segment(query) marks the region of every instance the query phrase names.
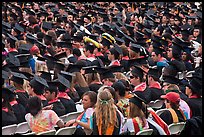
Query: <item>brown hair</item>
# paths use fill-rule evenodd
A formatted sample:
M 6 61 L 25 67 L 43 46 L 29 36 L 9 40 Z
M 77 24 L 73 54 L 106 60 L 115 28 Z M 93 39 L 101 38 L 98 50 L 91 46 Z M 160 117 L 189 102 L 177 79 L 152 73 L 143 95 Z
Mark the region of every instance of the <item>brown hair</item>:
M 85 75 L 87 84 L 91 84 L 91 82 L 96 81 L 97 82 L 101 82 L 100 75 L 97 73 L 89 73 L 91 74 L 87 74 Z
M 128 118 L 133 118 L 137 117 L 141 118 L 143 121 L 142 123 L 144 128 L 144 125 L 145 127 L 146 121 L 143 120 L 144 118 L 145 120 L 145 115 L 142 109 L 141 109 L 136 105 L 133 103 L 129 102 L 129 111 Z M 142 101 L 142 105 L 144 108 L 144 104 Z
M 89 107 L 94 107 L 96 103 L 97 99 L 97 94 L 93 91 L 89 91 L 85 92 L 82 96 L 82 98 L 85 96 L 89 96 L 91 102 L 91 106 Z

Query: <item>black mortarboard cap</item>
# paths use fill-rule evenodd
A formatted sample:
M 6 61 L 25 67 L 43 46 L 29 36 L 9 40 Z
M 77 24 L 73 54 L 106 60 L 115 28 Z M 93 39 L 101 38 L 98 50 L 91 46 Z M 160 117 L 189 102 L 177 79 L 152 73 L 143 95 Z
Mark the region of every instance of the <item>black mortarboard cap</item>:
M 40 11 L 42 12 L 38 12 L 37 16 L 39 17 L 43 16 L 46 17 L 50 15 L 45 11 Z
M 17 40 L 18 42 L 18 39 L 12 35 L 11 36 L 8 32 L 7 34 L 11 41 L 13 41 L 15 43 Z
M 57 36 L 61 36 L 59 35 L 66 33 L 66 30 L 64 29 L 57 28 L 56 31 Z
M 22 27 L 17 23 L 15 23 L 15 25 L 14 30 L 18 32 L 16 33 L 24 32 L 24 28 Z
M 30 81 L 34 76 L 34 74 L 27 72 L 20 71 L 22 72 L 19 73 L 21 73 L 29 79 L 26 80 Z
M 106 23 L 105 22 L 102 26 L 105 31 L 109 31 L 111 28 L 110 24 Z
M 70 88 L 70 84 L 69 80 L 68 80 L 63 76 L 64 75 L 58 74 L 58 79 L 57 79 L 60 83 L 66 87 Z
M 202 19 L 202 11 L 200 10 L 199 9 L 196 13 L 197 17 L 199 17 L 199 19 Z
M 11 80 L 19 84 L 23 85 L 23 81 L 24 83 L 23 79 L 27 79 L 26 80 L 28 79 L 24 74 L 16 72 L 11 72 L 12 75 Z
M 45 39 L 51 42 L 52 40 L 52 36 L 48 35 L 45 35 L 43 39 Z
M 134 76 L 137 76 L 141 78 L 142 79 L 144 74 L 142 73 L 144 72 L 142 68 L 136 65 L 134 65 L 134 67 L 131 72 Z
M 115 78 L 115 77 L 112 71 L 111 70 L 106 68 L 107 69 L 99 68 L 96 70 L 99 71 L 101 79 L 104 80 L 102 79 L 111 78 Z M 101 70 L 99 70 L 99 69 L 100 69 Z
M 27 33 L 26 36 L 26 41 L 31 42 L 33 45 L 35 43 L 37 39 L 33 34 L 29 33 Z
M 193 78 L 189 81 L 188 86 L 189 88 L 190 86 L 190 88 L 193 92 L 194 93 L 195 93 L 202 96 L 202 81 L 197 78 Z
M 94 24 L 93 27 L 93 31 L 94 29 L 96 33 L 100 34 L 104 33 L 104 30 L 103 32 L 102 27 L 97 24 Z
M 136 65 L 143 65 L 148 64 L 147 58 L 138 58 L 136 59 L 129 59 L 128 62 L 128 66 L 129 68 Z
M 127 24 L 125 24 L 125 26 L 129 32 L 132 32 L 134 28 L 134 26 Z
M 115 25 L 115 28 L 117 36 L 120 37 L 120 38 L 124 36 L 124 34 L 122 30 L 121 30 L 119 26 Z
M 44 62 L 46 61 L 46 58 L 42 56 L 37 56 L 37 59 L 36 60 Z
M 27 14 L 35 16 L 35 14 L 36 14 L 34 10 L 30 9 L 27 8 L 26 10 Z
M 5 88 L 4 86 L 2 89 L 2 98 L 8 101 L 10 100 L 8 99 L 12 96 L 15 96 L 15 94 L 14 90 L 11 90 L 11 85 Z M 13 87 L 13 86 L 12 85 L 12 87 Z
M 143 33 L 140 31 L 136 31 L 135 36 L 137 38 L 143 38 L 144 37 L 144 33 Z
M 117 54 L 120 55 L 124 54 L 122 53 L 122 49 L 116 44 L 114 44 L 114 47 L 108 50 L 113 54 Z
M 43 21 L 42 26 L 43 29 L 48 30 L 52 29 L 52 23 L 51 22 L 47 22 Z
M 14 57 L 16 56 L 12 54 L 8 54 L 9 56 L 9 64 L 16 66 L 20 66 L 20 62 L 18 58 Z
M 67 57 L 67 56 L 66 52 L 61 52 L 56 54 L 55 53 L 54 58 L 58 59 L 58 60 L 62 58 Z
M 172 42 L 172 53 L 174 57 L 174 53 L 176 56 L 181 56 L 182 48 L 183 50 L 182 46 L 183 40 L 177 37 L 176 36 Z
M 57 92 L 58 91 L 58 87 L 59 83 L 58 81 L 48 81 L 47 83 L 49 87 L 45 87 L 45 90 L 49 90 L 52 94 L 52 92 Z
M 134 50 L 132 51 L 139 53 L 137 52 L 142 52 L 142 49 L 141 45 L 132 43 L 130 43 L 130 50 Z
M 65 66 L 63 62 L 58 61 L 56 62 L 55 63 L 54 68 L 58 69 L 59 70 L 64 70 L 65 68 Z
M 159 78 L 159 70 L 156 68 L 149 68 L 149 70 L 147 74 L 150 76 L 155 76 L 153 77 Z
M 34 88 L 41 89 L 43 93 L 43 89 L 46 87 L 49 87 L 46 80 L 36 75 L 34 75 L 34 78 L 30 81 L 30 85 L 34 87 Z
M 134 43 L 135 41 L 136 40 L 132 40 L 134 39 L 129 36 L 125 34 L 124 33 L 124 37 L 123 37 L 125 41 L 125 45 L 128 46 L 129 46 L 130 42 Z
M 72 81 L 72 77 L 76 75 L 75 74 L 64 71 L 60 71 L 60 73 L 58 74 L 60 74 L 65 78 L 71 83 Z
M 122 72 L 123 66 L 113 65 L 111 66 L 109 66 L 108 69 L 109 69 L 113 72 L 112 73 L 118 72 Z
M 2 77 L 4 80 L 8 80 L 9 78 L 9 72 L 8 72 L 4 70 L 2 70 Z
M 125 43 L 124 39 L 123 39 L 116 37 L 115 39 L 117 44 L 119 45 L 123 45 L 121 44 Z
M 14 57 L 17 57 L 19 59 L 20 63 L 21 64 L 27 62 L 28 62 L 31 57 L 31 55 L 29 54 L 19 54 Z
M 134 94 L 134 97 L 130 98 L 129 101 L 130 102 L 136 105 L 138 108 L 143 109 L 142 104 L 142 102 L 146 103 L 146 101 L 140 97 L 138 95 Z
M 164 52 L 165 52 L 164 46 L 163 48 L 162 45 L 160 46 L 161 45 L 157 46 L 153 45 L 153 51 L 157 54 L 162 54 Z
M 144 34 L 148 36 L 149 37 L 151 37 L 152 33 L 152 31 L 150 29 L 146 28 L 144 30 Z
M 162 78 L 164 83 L 165 82 L 171 84 L 177 84 L 181 81 L 179 79 L 173 76 L 163 76 Z
M 96 73 L 97 73 L 96 68 L 98 68 L 98 66 L 89 66 L 85 67 L 82 67 L 83 70 L 85 70 L 85 74 Z
M 46 80 L 47 81 L 52 81 L 52 74 L 54 77 L 54 73 L 42 71 L 37 71 L 41 73 L 40 76 L 42 78 Z

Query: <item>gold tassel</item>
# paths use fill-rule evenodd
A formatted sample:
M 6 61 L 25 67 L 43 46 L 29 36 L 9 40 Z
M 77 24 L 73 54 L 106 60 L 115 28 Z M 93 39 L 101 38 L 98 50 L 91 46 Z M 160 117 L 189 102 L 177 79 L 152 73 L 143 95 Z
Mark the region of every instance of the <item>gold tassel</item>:
M 24 8 L 24 3 L 23 1 L 22 8 L 23 10 Z
M 46 23 L 47 21 L 47 16 L 45 19 Z
M 132 12 L 134 12 L 134 6 L 132 2 Z

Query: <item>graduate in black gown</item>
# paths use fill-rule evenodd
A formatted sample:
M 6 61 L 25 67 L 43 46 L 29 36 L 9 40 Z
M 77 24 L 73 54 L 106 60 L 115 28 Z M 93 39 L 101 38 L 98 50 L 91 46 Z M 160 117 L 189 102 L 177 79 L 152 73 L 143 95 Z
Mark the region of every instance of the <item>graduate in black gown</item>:
M 72 79 L 72 73 L 64 72 L 66 71 L 61 71 L 61 72 L 58 76 L 59 86 L 58 84 L 58 89 L 59 91 L 57 96 L 58 98 L 61 102 L 65 108 L 66 112 L 66 114 L 71 112 L 75 112 L 77 111 L 76 107 L 75 102 L 71 99 L 66 91 L 67 91 L 67 88 L 70 88 L 70 82 Z
M 16 88 L 15 87 L 10 85 L 11 86 L 6 87 L 12 92 L 9 96 L 9 102 L 16 117 L 18 121 L 18 123 L 21 123 L 26 121 L 25 119 L 26 111 L 25 107 L 21 104 L 17 102 L 16 98 L 17 94 L 15 92 Z
M 24 79 L 28 80 L 26 79 L 29 79 L 23 74 L 19 72 L 12 72 L 11 82 L 12 80 L 13 82 L 13 84 L 16 88 L 15 93 L 16 91 L 17 98 L 17 102 L 23 105 L 23 107 L 26 107 L 27 102 L 29 97 L 28 93 L 23 89 Z
M 47 87 L 46 86 L 44 95 L 45 97 L 48 101 L 48 105 L 53 105 L 52 110 L 55 111 L 58 116 L 61 116 L 66 114 L 65 108 L 58 98 L 57 97 L 58 93 L 58 89 L 57 86 L 58 82 L 48 82 L 49 87 Z
M 9 95 L 13 93 L 7 88 L 2 88 L 2 127 L 5 126 L 11 125 L 13 124 L 17 124 L 18 122 L 18 121 L 14 113 L 10 104 L 9 103 Z

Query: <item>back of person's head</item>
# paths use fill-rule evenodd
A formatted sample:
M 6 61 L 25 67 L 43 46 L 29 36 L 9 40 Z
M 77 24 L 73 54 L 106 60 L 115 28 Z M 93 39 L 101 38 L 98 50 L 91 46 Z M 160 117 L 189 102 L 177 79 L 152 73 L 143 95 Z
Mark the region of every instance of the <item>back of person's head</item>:
M 31 114 L 31 115 L 36 116 L 41 109 L 42 111 L 42 102 L 40 98 L 36 96 L 29 98 L 28 103 L 28 107 Z
M 111 87 L 109 88 L 108 86 L 103 86 L 98 90 L 97 101 L 95 111 L 96 117 L 96 121 L 97 125 L 102 124 L 101 128 L 102 127 L 105 127 L 101 129 L 104 130 L 106 130 L 107 129 L 109 124 L 116 125 L 118 125 L 118 122 L 116 114 L 116 106 L 114 104 L 114 100 L 111 93 L 110 92 L 110 88 L 113 88 Z M 101 118 L 102 116 L 102 120 L 101 122 Z
M 121 81 L 116 81 L 118 82 L 113 83 L 112 87 L 116 90 L 114 91 L 118 91 L 120 96 L 123 97 L 125 96 L 126 87 L 125 86 Z
M 179 87 L 175 84 L 170 84 L 167 88 L 166 92 L 165 90 L 166 93 L 170 92 L 174 92 L 179 93 L 180 91 Z

